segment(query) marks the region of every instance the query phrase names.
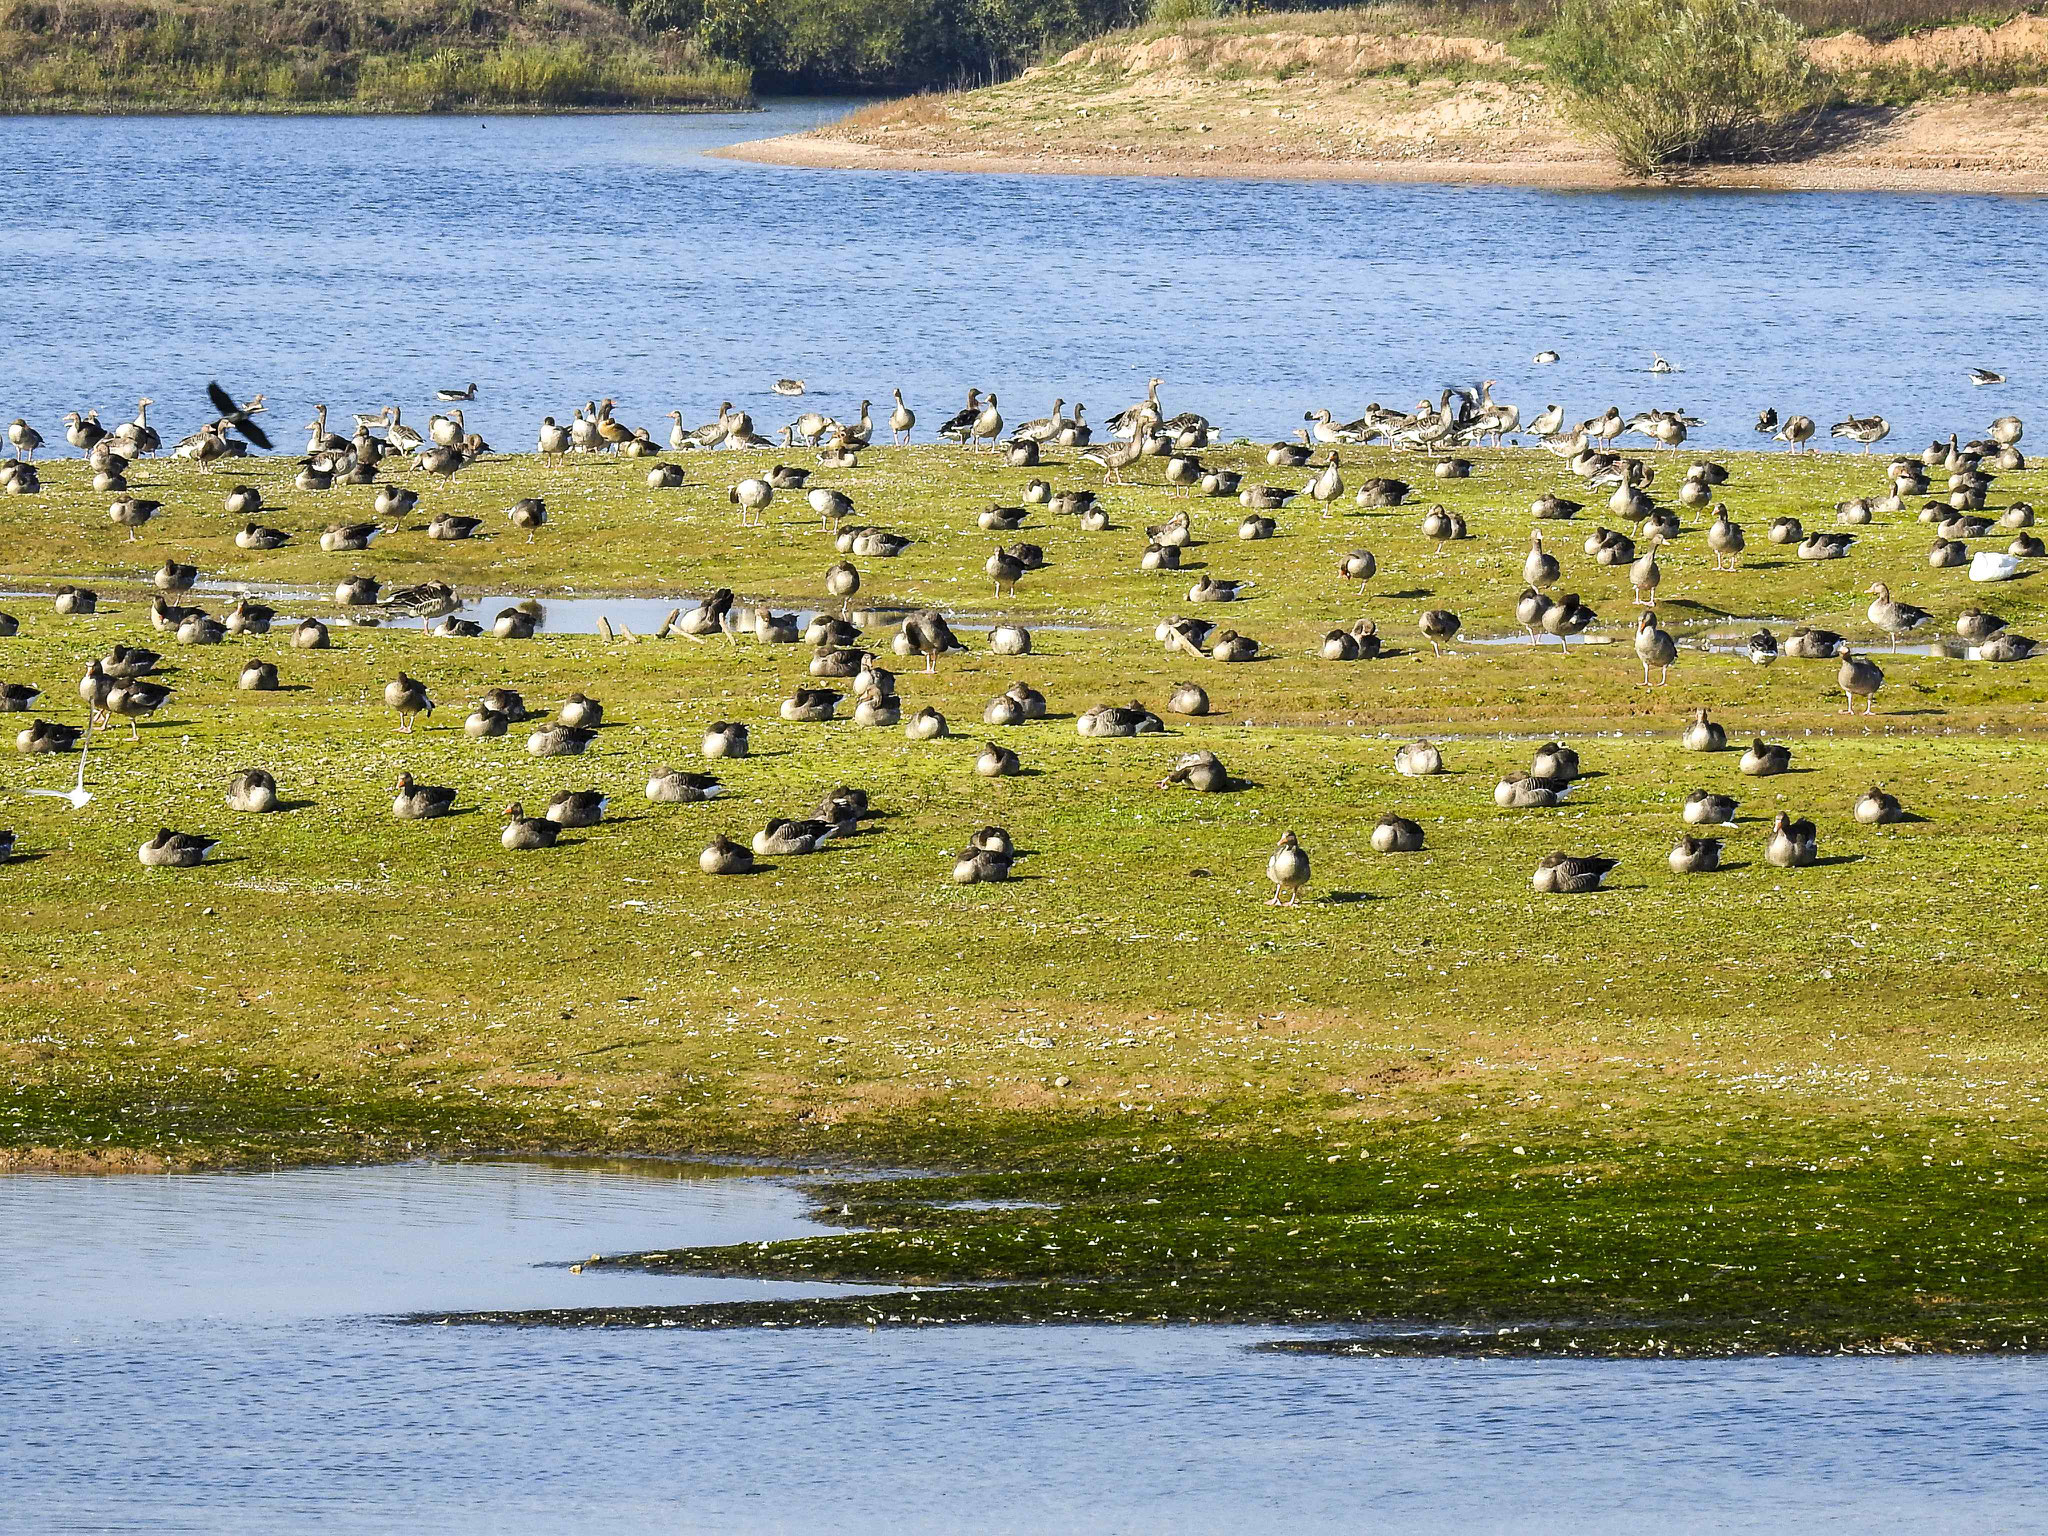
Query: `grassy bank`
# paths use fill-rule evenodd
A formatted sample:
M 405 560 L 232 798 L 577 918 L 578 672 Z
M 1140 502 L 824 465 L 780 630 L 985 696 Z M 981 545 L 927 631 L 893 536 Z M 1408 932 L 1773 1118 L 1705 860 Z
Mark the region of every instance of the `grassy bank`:
M 369 513 L 367 489 L 299 494 L 282 460 L 211 474 L 150 461 L 135 486 L 166 508 L 130 545 L 74 460 L 48 466 L 43 495 L 8 498 L 10 585 L 95 584 L 105 611 L 76 619 L 16 596 L 0 677 L 46 688 L 47 718 L 75 719 L 74 679 L 115 641 L 163 649 L 174 699 L 155 720 L 97 742 L 86 809 L 20 792 L 69 783 L 76 758 L 5 757 L 0 817 L 19 837 L 0 952 L 0 1139 L 17 1165 L 305 1160 L 495 1146 L 744 1153 L 951 1170 L 943 1181 L 832 1190 L 861 1231 L 789 1246 L 649 1261 L 746 1272 L 1028 1285 L 930 1294 L 887 1317 L 1195 1317 L 1544 1326 L 1597 1348 L 1998 1347 L 2039 1338 L 2044 984 L 2035 933 L 2048 766 L 2038 667 L 1880 654 L 1888 679 L 1875 718 L 1844 716 L 1832 665 L 1684 651 L 1669 690 L 1642 687 L 1625 574 L 1579 553 L 1591 513 L 1545 532 L 1610 643 L 1538 650 L 1470 642 L 1509 634 L 1534 495 L 1572 489 L 1548 454 L 1480 453 L 1471 481 L 1428 483 L 1415 458 L 1346 450 L 1346 479 L 1395 472 L 1469 518 L 1475 538 L 1438 548 L 1418 530 L 1422 508 L 1292 507 L 1271 541 L 1238 541 L 1236 504 L 1168 497 L 1150 461 L 1100 534 L 1037 512 L 1022 531 L 1050 560 L 998 604 L 979 569 L 995 542 L 973 519 L 1033 475 L 953 450 L 911 449 L 819 477 L 916 542 L 897 561 L 861 560 L 863 601 L 940 604 L 962 625 L 1007 614 L 1035 626 L 1033 655 L 996 658 L 978 633 L 931 678 L 896 661 L 905 707 L 938 706 L 959 739 L 911 744 L 898 729 L 781 723 L 776 704 L 806 678 L 809 647 L 551 634 L 516 643 L 344 627 L 326 594 L 342 575 L 451 580 L 468 593 L 737 591 L 791 608 L 816 606 L 833 551 L 800 498 L 778 495 L 766 529 L 737 530 L 725 488 L 772 454 L 687 456 L 682 490 L 648 492 L 642 465 L 495 458 L 423 490 L 421 509 L 364 553 L 322 555 L 319 530 Z M 1714 571 L 1694 514 L 1665 553 L 1658 612 L 1685 637 L 1805 619 L 1868 640 L 1865 587 L 1878 578 L 1947 621 L 1975 601 L 2042 635 L 2048 602 L 2031 579 L 1986 589 L 1924 563 L 1930 531 L 1902 513 L 1863 528 L 1850 559 L 1810 565 L 1763 541 L 1773 515 L 1834 527 L 1834 501 L 1879 489 L 1883 458 L 1735 454 L 1724 496 L 1751 543 L 1741 572 Z M 138 580 L 170 556 L 215 581 L 313 589 L 283 608 L 336 620 L 334 650 L 296 653 L 280 633 L 180 649 L 150 627 Z M 862 834 L 740 880 L 701 876 L 695 856 L 717 831 L 742 839 L 842 783 L 868 789 L 880 814 Z M 586 757 L 546 760 L 460 731 L 470 700 L 499 684 L 548 709 L 574 690 L 603 699 L 609 722 Z M 1151 632 L 1201 571 L 1255 581 L 1248 601 L 1211 611 L 1272 655 L 1239 666 L 1165 655 Z M 591 785 L 614 797 L 606 821 L 543 853 L 504 853 L 499 811 Z M 1195 678 L 1216 712 L 1131 741 L 1081 739 L 1074 715 Z M 1690 786 L 1741 797 L 1723 874 L 1681 879 L 1664 865 Z M 1579 747 L 1591 778 L 1555 811 L 1501 811 L 1491 788 L 1553 735 Z M 1794 746 L 1794 773 L 1758 780 L 1675 742 L 1691 707 Z M 1577 900 L 1535 896 L 1528 873 L 1554 847 L 1621 857 L 1613 890 Z M 954 887 L 951 853 L 989 821 L 1027 850 L 1010 884 Z M 237 479 L 260 485 L 291 544 L 240 552 L 218 498 Z M 218 860 L 192 872 L 142 869 L 134 846 L 160 823 L 223 837 Z M 1137 570 L 1143 526 L 1191 504 L 1200 541 L 1180 575 Z M 1264 857 L 1291 827 L 1316 860 L 1309 902 L 1267 907 Z M 1826 865 L 1778 871 L 1760 856 L 1775 810 L 1815 817 Z M 658 764 L 720 771 L 729 799 L 650 806 L 640 788 Z M 1154 787 L 1180 752 L 1216 750 L 1245 787 L 1216 797 Z M 461 815 L 421 824 L 389 816 L 398 772 L 458 788 Z M 1371 614 L 1395 654 L 1347 665 L 1314 657 L 1323 630 Z M 291 810 L 239 817 L 220 804 L 227 777 L 252 765 L 273 770 Z M 982 705 L 1019 677 L 1047 693 L 1052 719 L 986 729 Z M 382 687 L 403 667 L 442 703 L 411 736 L 395 732 Z M 1451 738 L 1443 778 L 1395 776 L 1393 746 L 1421 731 Z M 749 721 L 755 756 L 705 765 L 696 747 L 712 718 Z M 1426 827 L 1424 853 L 1377 856 L 1369 833 L 1392 810 Z M 1848 807 L 1876 781 L 1923 820 L 1866 828 Z M 1414 627 L 1424 606 L 1459 610 L 1467 637 L 1437 658 Z M 421 529 L 438 510 L 484 515 L 488 538 L 435 545 Z M 1022 754 L 1025 776 L 982 780 L 971 759 L 991 734 Z M 1368 546 L 1381 566 L 1364 595 L 1334 574 L 1339 554 Z M 551 522 L 530 544 L 501 509 L 544 494 Z M 1277 484 L 1302 481 L 1239 448 L 1210 456 Z M 234 688 L 249 656 L 278 663 L 279 692 Z M 959 1197 L 1045 1200 L 1056 1209 L 941 1210 Z M 1040 473 L 1061 487 L 1100 478 L 1061 452 Z M 2042 491 L 2034 470 L 2002 478 L 1994 505 Z M 863 1321 L 861 1307 L 817 1306 L 779 1320 Z
M 751 101 L 751 73 L 745 66 L 715 57 L 689 38 L 645 31 L 618 10 L 586 0 L 310 0 L 287 6 L 229 0 L 171 0 L 158 4 L 94 3 L 56 5 L 40 0 L 9 0 L 0 10 L 0 111 L 438 111 L 468 109 L 729 109 Z

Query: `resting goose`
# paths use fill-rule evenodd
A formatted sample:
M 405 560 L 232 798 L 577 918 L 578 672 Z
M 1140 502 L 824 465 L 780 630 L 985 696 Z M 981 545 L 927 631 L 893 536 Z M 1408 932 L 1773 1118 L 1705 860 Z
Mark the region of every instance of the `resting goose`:
M 577 828 L 592 826 L 601 823 L 608 800 L 599 790 L 593 788 L 585 790 L 562 790 L 553 796 L 545 813 L 547 819 L 559 826 Z
M 1761 628 L 1750 636 L 1745 645 L 1745 655 L 1753 665 L 1770 666 L 1779 656 L 1779 644 L 1774 633 L 1767 628 Z
M 16 735 L 16 750 L 22 754 L 39 755 L 68 753 L 76 747 L 83 732 L 83 728 L 44 720 L 36 720 Z
M 1512 771 L 1501 778 L 1495 787 L 1494 798 L 1498 806 L 1511 809 L 1551 808 L 1562 804 L 1570 794 L 1572 786 L 1568 780 Z
M 138 849 L 139 860 L 145 867 L 164 868 L 187 868 L 199 866 L 220 840 L 203 835 L 179 832 L 161 827 L 156 834 Z
M 558 824 L 543 817 L 527 817 L 522 802 L 515 801 L 506 808 L 505 815 L 507 823 L 501 835 L 501 844 L 507 851 L 527 851 L 548 848 L 556 845 L 561 829 Z
M 1440 748 L 1425 739 L 1403 745 L 1397 751 L 1394 758 L 1395 770 L 1405 776 L 1429 776 L 1445 772 L 1444 760 Z
M 1669 867 L 1675 874 L 1693 874 L 1719 870 L 1723 844 L 1719 838 L 1698 838 L 1688 835 L 1681 838 L 1668 856 Z
M 1607 875 L 1620 864 L 1620 860 L 1599 856 L 1570 856 L 1560 852 L 1553 852 L 1542 857 L 1532 878 L 1532 887 L 1541 894 L 1584 894 L 1600 891 Z
M 1788 812 L 1780 811 L 1776 816 L 1765 846 L 1765 858 L 1771 865 L 1782 868 L 1806 867 L 1817 863 L 1817 830 L 1812 820 L 1792 818 Z
M 451 814 L 457 798 L 457 792 L 452 787 L 418 784 L 410 773 L 402 771 L 396 781 L 392 812 L 394 818 L 404 820 L 440 818 Z
M 1733 825 L 1740 804 L 1734 797 L 1701 789 L 1694 789 L 1688 794 L 1682 810 L 1683 820 L 1689 825 Z
M 1384 854 L 1417 852 L 1423 849 L 1425 842 L 1425 832 L 1420 824 L 1410 819 L 1394 814 L 1386 814 L 1376 826 L 1370 836 L 1371 846 L 1378 852 Z
M 975 764 L 976 772 L 981 776 L 990 778 L 1015 775 L 1020 771 L 1021 765 L 1018 755 L 1010 749 L 992 741 L 986 743 Z
M 1710 719 L 1708 709 L 1701 707 L 1695 710 L 1692 722 L 1686 727 L 1682 735 L 1681 744 L 1687 750 L 1698 752 L 1720 752 L 1727 748 L 1727 738 L 1724 728 Z
M 528 753 L 537 758 L 582 755 L 598 733 L 593 729 L 567 727 L 553 722 L 541 726 L 529 735 L 526 745 Z
M 750 734 L 747 725 L 738 722 L 714 721 L 707 728 L 699 749 L 706 759 L 743 758 L 750 755 Z
M 795 723 L 822 723 L 834 719 L 837 705 L 845 695 L 829 690 L 800 688 L 783 701 L 780 708 L 781 719 Z
M 1788 772 L 1792 759 L 1792 750 L 1783 744 L 1767 744 L 1761 736 L 1756 736 L 1737 764 L 1741 773 L 1750 776 L 1773 776 Z
M 927 706 L 921 708 L 904 723 L 905 736 L 912 741 L 926 741 L 940 739 L 949 735 L 949 727 L 945 716 L 935 708 Z
M 1906 818 L 1902 803 L 1894 796 L 1883 790 L 1881 786 L 1873 786 L 1856 801 L 1853 813 L 1857 823 L 1869 825 L 1882 825 L 1898 823 Z

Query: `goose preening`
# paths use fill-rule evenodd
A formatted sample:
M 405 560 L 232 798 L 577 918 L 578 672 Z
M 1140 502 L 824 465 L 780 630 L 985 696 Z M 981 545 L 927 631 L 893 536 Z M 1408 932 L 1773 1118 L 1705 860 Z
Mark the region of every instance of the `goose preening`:
M 1540 622 L 1544 632 L 1560 639 L 1560 648 L 1568 650 L 1570 636 L 1581 633 L 1595 621 L 1598 615 L 1573 592 L 1551 601 L 1542 614 Z
M 1161 789 L 1183 784 L 1199 793 L 1220 793 L 1229 789 L 1231 780 L 1227 770 L 1215 753 L 1207 750 L 1183 755 L 1168 774 L 1158 782 Z
M 1867 454 L 1872 446 L 1889 435 L 1890 429 L 1888 419 L 1876 414 L 1860 418 L 1852 415 L 1830 427 L 1831 438 L 1852 440 L 1862 445 L 1863 452 Z
M 230 779 L 225 796 L 227 805 L 238 813 L 263 814 L 278 811 L 282 806 L 274 776 L 262 767 L 241 770 Z
M 1268 860 L 1266 872 L 1275 889 L 1268 905 L 1295 905 L 1299 903 L 1301 889 L 1308 884 L 1311 877 L 1309 855 L 1300 845 L 1295 833 L 1290 830 L 1282 834 L 1275 851 Z
M 963 652 L 967 649 L 953 634 L 943 616 L 937 610 L 922 610 L 905 616 L 898 638 L 900 653 L 906 655 L 919 655 L 925 660 L 924 670 L 928 673 L 937 671 L 937 657 L 950 652 Z
M 1795 819 L 1788 812 L 1780 811 L 1776 816 L 1765 846 L 1765 857 L 1768 863 L 1779 868 L 1809 867 L 1818 862 L 1817 831 L 1814 823 L 1806 819 Z
M 1622 861 L 1596 855 L 1572 856 L 1559 851 L 1542 856 L 1532 877 L 1532 887 L 1541 894 L 1585 894 L 1602 890 L 1605 879 Z
M 1420 615 L 1418 626 L 1422 635 L 1431 643 L 1433 651 L 1439 657 L 1442 653 L 1442 645 L 1452 641 L 1462 628 L 1462 621 L 1459 615 L 1447 609 L 1427 609 Z
M 1786 420 L 1781 428 L 1774 435 L 1774 440 L 1786 442 L 1791 451 L 1798 452 L 1809 444 L 1818 429 L 1814 419 L 1804 415 L 1794 415 Z
M 1884 682 L 1884 672 L 1868 655 L 1859 655 L 1844 647 L 1841 652 L 1836 681 L 1845 693 L 1845 711 L 1854 714 L 1856 698 L 1863 698 L 1865 714 L 1874 713 L 1874 699 Z

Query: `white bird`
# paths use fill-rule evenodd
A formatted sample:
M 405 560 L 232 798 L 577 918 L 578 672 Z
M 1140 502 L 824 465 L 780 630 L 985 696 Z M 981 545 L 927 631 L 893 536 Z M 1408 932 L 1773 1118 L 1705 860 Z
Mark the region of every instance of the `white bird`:
M 85 786 L 85 776 L 92 732 L 92 718 L 89 710 L 87 725 L 81 741 L 81 747 L 76 778 L 72 787 L 64 790 L 30 788 L 23 792 L 29 795 L 65 799 L 75 811 L 90 803 L 94 797 Z

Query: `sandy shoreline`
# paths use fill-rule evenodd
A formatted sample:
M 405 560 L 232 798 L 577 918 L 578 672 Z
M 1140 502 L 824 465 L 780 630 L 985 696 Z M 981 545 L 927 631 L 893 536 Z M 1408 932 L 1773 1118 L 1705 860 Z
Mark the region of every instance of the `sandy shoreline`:
M 1107 176 L 1509 186 L 1554 190 L 1611 190 L 1646 186 L 1625 177 L 1604 158 L 1517 160 L 1394 158 L 1323 159 L 1243 156 L 1194 158 L 1064 153 L 958 152 L 865 144 L 808 133 L 745 142 L 709 152 L 719 157 L 768 165 L 859 171 L 920 171 L 962 174 Z M 1667 187 L 1795 191 L 1963 193 L 2030 196 L 2048 194 L 2048 167 L 1865 163 L 1851 154 L 1838 152 L 1795 163 L 1721 167 L 1650 185 Z

